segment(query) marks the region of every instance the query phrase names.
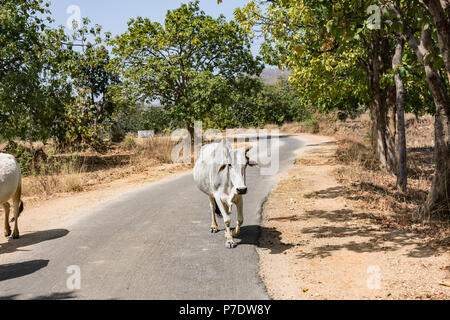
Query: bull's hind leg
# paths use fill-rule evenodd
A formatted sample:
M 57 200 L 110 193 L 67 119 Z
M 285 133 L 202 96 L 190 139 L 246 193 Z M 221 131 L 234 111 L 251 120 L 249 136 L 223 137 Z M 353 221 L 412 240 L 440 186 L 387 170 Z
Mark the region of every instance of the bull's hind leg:
M 10 227 L 9 222 L 10 206 L 8 202 L 6 202 L 3 204 L 4 212 L 5 212 L 4 219 L 4 233 L 5 237 L 7 237 L 11 234 L 11 230 Z
M 14 227 L 13 232 L 11 237 L 14 239 L 18 239 L 20 235 L 19 234 L 18 223 L 19 211 L 19 207 L 20 201 L 14 201 Z
M 21 184 L 19 184 L 19 186 L 13 199 L 14 211 L 14 227 L 12 235 L 13 240 L 14 239 L 18 239 L 19 237 L 18 220 L 20 212 L 21 198 Z
M 210 197 L 210 204 L 212 219 L 211 230 L 210 228 L 211 233 L 216 233 L 219 231 L 218 228 L 218 227 L 215 214 L 216 209 L 216 205 L 215 201 L 213 197 Z

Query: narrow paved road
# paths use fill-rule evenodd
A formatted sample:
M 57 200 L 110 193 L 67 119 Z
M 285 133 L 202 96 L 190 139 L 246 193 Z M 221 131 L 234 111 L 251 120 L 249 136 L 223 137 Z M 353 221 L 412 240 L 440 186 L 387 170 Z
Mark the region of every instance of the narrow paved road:
M 259 168 L 249 168 L 247 175 L 249 194 L 245 196 L 244 209 L 245 224 L 235 250 L 226 249 L 223 231 L 223 222 L 219 222 L 221 233 L 209 234 L 210 223 L 209 200 L 194 186 L 192 174 L 187 174 L 175 179 L 168 179 L 139 189 L 107 202 L 93 212 L 85 214 L 77 222 L 59 229 L 39 231 L 23 235 L 21 239 L 0 245 L 0 254 L 15 252 L 0 264 L 0 299 L 185 299 L 269 299 L 258 273 L 258 256 L 255 249 L 258 243 L 261 204 L 275 184 L 274 177 L 259 175 Z M 280 172 L 289 168 L 295 158 L 295 151 L 304 145 L 297 138 L 280 137 Z M 77 290 L 67 288 L 67 281 L 73 279 L 67 271 L 68 266 L 78 266 L 81 274 L 81 288 Z M 233 213 L 233 226 L 236 217 Z

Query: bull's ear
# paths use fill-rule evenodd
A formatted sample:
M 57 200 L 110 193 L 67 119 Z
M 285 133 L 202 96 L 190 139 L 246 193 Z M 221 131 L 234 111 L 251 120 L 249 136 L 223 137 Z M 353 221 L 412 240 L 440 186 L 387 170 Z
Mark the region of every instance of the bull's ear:
M 218 172 L 220 172 L 224 170 L 225 170 L 228 165 L 226 164 L 222 164 L 219 168 Z

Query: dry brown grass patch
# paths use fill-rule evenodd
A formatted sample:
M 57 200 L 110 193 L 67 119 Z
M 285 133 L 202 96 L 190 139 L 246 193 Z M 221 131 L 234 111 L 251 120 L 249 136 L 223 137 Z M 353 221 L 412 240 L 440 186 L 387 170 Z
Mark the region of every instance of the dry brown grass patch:
M 430 172 L 431 168 L 419 160 L 415 159 L 410 160 L 412 164 L 424 171 L 416 172 L 410 172 L 407 191 L 403 193 L 396 186 L 396 177 L 372 165 L 374 160 L 365 149 L 364 143 L 350 140 L 340 140 L 336 155 L 336 160 L 340 165 L 335 171 L 335 175 L 339 183 L 343 184 L 344 188 L 342 192 L 345 198 L 352 201 L 354 206 L 370 213 L 375 220 L 382 225 L 425 234 L 440 243 L 450 243 L 450 225 L 448 219 L 443 220 L 437 217 L 432 220 L 424 220 L 419 213 L 421 207 L 426 199 L 431 182 L 424 172 Z M 356 155 L 358 149 L 365 157 Z M 420 161 L 420 165 L 415 162 Z

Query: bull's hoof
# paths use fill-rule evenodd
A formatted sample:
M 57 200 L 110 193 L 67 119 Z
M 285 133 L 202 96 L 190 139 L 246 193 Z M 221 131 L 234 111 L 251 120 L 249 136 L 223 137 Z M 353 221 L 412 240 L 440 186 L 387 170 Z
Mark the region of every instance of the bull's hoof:
M 211 227 L 210 232 L 214 234 L 214 233 L 218 233 L 219 231 L 219 229 L 217 227 L 213 228 L 215 227 Z
M 232 241 L 227 241 L 226 244 L 226 248 L 228 249 L 232 249 L 236 247 L 237 245 L 234 241 L 230 240 Z
M 7 232 L 4 232 L 4 236 L 7 237 L 9 237 L 11 235 L 11 231 Z
M 19 233 L 15 233 L 17 234 L 12 234 L 11 238 L 14 239 L 19 239 L 20 235 L 19 237 Z

